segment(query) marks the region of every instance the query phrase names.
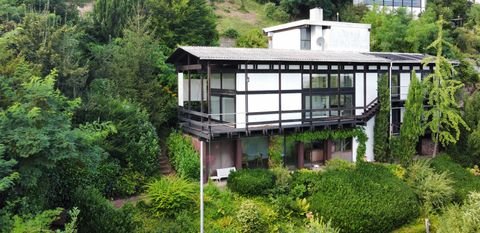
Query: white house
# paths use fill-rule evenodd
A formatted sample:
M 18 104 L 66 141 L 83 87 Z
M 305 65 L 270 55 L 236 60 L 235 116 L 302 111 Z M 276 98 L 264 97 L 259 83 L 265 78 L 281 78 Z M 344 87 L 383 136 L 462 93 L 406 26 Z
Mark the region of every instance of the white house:
M 419 14 L 425 11 L 427 4 L 427 0 L 353 0 L 353 5 L 358 5 L 363 4 L 370 8 L 372 8 L 376 5 L 380 7 L 381 8 L 385 8 L 388 10 L 394 10 L 400 8 L 406 8 L 408 13 L 410 13 L 414 18 L 418 17 Z
M 168 62 L 176 65 L 178 73 L 178 95 L 179 117 L 183 131 L 193 136 L 196 141 L 205 141 L 207 174 L 213 175 L 216 169 L 235 166 L 238 170 L 244 167 L 266 166 L 269 141 L 270 136 L 279 135 L 287 139 L 289 134 L 307 131 L 346 129 L 362 126 L 369 139 L 366 144 L 366 160 L 374 162 L 373 147 L 373 132 L 375 115 L 378 109 L 377 92 L 377 81 L 379 76 L 386 75 L 390 80 L 392 102 L 391 133 L 398 133 L 411 76 L 411 71 L 415 70 L 419 79 L 432 71 L 432 65 L 421 66 L 424 55 L 420 54 L 390 53 L 377 53 L 369 51 L 369 33 L 370 25 L 321 21 L 321 9 L 312 9 L 312 18 L 264 29 L 270 40 L 268 49 L 206 47 L 180 47 L 168 58 Z M 285 139 L 283 152 L 285 165 L 292 167 L 308 167 L 323 163 L 333 157 L 355 162 L 358 144 L 354 137 L 340 140 L 329 139 L 320 141 L 302 142 L 291 142 Z

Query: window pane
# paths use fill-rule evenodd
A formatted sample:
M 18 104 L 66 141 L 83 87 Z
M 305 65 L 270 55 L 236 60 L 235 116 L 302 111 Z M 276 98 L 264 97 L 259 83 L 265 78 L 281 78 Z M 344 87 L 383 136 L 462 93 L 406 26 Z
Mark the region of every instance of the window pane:
M 329 96 L 318 96 L 318 95 L 312 97 L 312 109 L 328 109 L 329 107 Z M 328 111 L 324 111 L 318 110 L 312 112 L 313 117 L 324 117 L 328 116 Z
M 211 88 L 221 89 L 219 88 L 221 88 L 220 83 L 221 83 L 220 80 L 220 73 L 212 73 L 211 76 Z
M 234 90 L 235 88 L 235 73 L 223 73 L 222 80 L 222 88 L 225 89 Z
M 211 96 L 211 107 L 212 119 L 219 120 L 220 120 L 220 97 L 218 96 Z
M 312 88 L 327 88 L 328 86 L 328 75 L 326 74 L 312 74 Z
M 303 74 L 303 88 L 306 89 L 310 88 L 310 74 Z
M 337 88 L 338 86 L 338 74 L 330 74 L 330 88 Z
M 310 96 L 305 96 L 305 110 L 309 110 L 310 108 Z M 305 118 L 310 118 L 310 112 L 306 112 L 305 114 Z
M 341 74 L 340 87 L 348 88 L 353 87 L 353 74 Z
M 400 92 L 399 79 L 399 74 L 392 74 L 392 98 L 399 97 Z
M 222 97 L 222 105 L 223 121 L 230 122 L 234 123 L 233 122 L 235 121 L 235 117 L 234 112 L 235 114 L 234 103 L 234 98 L 230 97 Z

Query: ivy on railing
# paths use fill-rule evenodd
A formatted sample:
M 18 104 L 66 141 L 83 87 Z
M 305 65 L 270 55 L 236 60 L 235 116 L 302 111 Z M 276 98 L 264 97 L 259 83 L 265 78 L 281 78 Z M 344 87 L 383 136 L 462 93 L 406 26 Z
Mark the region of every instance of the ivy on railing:
M 357 148 L 357 154 L 356 161 L 361 162 L 365 160 L 366 147 L 366 143 L 368 138 L 364 131 L 364 127 L 357 127 L 350 129 L 329 130 L 313 131 L 308 131 L 300 133 L 296 133 L 288 136 L 288 140 L 302 142 L 306 143 L 317 140 L 325 140 L 330 139 L 337 140 L 350 138 L 354 137 L 359 144 Z

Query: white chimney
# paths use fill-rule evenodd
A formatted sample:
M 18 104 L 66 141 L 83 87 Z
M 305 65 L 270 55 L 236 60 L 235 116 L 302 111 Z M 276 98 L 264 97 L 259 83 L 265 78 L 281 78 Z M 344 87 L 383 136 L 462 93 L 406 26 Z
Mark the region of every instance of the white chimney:
M 323 21 L 323 9 L 321 8 L 312 8 L 314 9 L 310 9 L 310 20 L 315 22 L 316 20 L 316 22 L 321 21 Z

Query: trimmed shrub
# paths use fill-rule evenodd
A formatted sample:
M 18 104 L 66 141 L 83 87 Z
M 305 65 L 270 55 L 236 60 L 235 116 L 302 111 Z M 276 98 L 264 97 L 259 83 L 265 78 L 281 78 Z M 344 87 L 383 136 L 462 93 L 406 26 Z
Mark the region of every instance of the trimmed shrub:
M 272 232 L 273 229 L 277 229 L 276 221 L 278 216 L 270 207 L 261 202 L 250 200 L 244 200 L 240 206 L 237 212 L 236 217 L 237 223 L 239 226 L 240 232 L 245 233 L 257 232 L 255 233 L 268 232 Z
M 77 189 L 74 195 L 75 205 L 81 210 L 78 219 L 78 232 L 81 233 L 101 232 L 106 233 L 121 233 L 134 232 L 137 227 L 136 223 L 132 219 L 134 212 L 131 206 L 127 205 L 119 209 L 115 209 L 109 201 L 103 197 L 97 189 L 91 187 L 81 188 Z
M 446 154 L 442 154 L 431 160 L 431 165 L 436 171 L 443 172 L 450 172 L 450 177 L 454 180 L 453 186 L 455 190 L 454 201 L 460 203 L 465 200 L 468 194 L 473 191 L 480 191 L 480 178 L 473 175 L 466 169 L 460 165 L 456 163 Z
M 453 182 L 446 171 L 438 173 L 432 168 L 431 168 L 428 160 L 416 160 L 408 167 L 405 179 L 406 183 L 410 186 L 417 195 L 423 205 L 425 213 L 427 214 L 435 208 L 440 208 L 451 201 L 455 191 L 453 188 Z
M 269 190 L 273 188 L 275 183 L 275 177 L 273 173 L 269 170 L 263 169 L 245 169 L 239 171 L 233 172 L 229 174 L 228 181 L 227 185 L 229 189 L 240 194 L 247 195 L 257 195 L 266 194 Z
M 153 213 L 158 216 L 174 216 L 184 210 L 193 210 L 197 203 L 198 192 L 196 184 L 174 176 L 168 176 L 157 180 L 147 185 L 146 196 L 147 197 L 146 204 Z
M 194 148 L 191 142 L 190 138 L 187 137 L 178 132 L 172 132 L 167 139 L 167 145 L 172 164 L 177 172 L 182 178 L 186 178 L 198 180 L 200 175 L 200 161 L 198 152 Z
M 355 168 L 355 164 L 351 162 L 345 160 L 339 159 L 331 159 L 333 160 L 328 160 L 326 163 L 326 169 L 329 170 L 350 170 Z
M 346 232 L 388 232 L 408 222 L 418 216 L 418 207 L 415 194 L 406 184 L 396 177 L 386 168 L 381 165 L 371 164 L 366 163 L 351 170 L 332 170 L 321 174 L 316 182 L 314 194 L 309 199 L 313 211 L 321 216 L 331 218 L 332 224 Z
M 316 182 L 320 179 L 320 173 L 318 172 L 313 171 L 304 169 L 296 171 L 295 171 L 292 176 L 292 182 L 291 186 L 290 195 L 294 198 L 305 198 L 312 195 L 314 193 L 315 189 Z
M 223 34 L 223 36 L 228 37 L 226 38 L 236 39 L 240 36 L 239 35 L 238 31 L 232 28 L 228 28 Z

